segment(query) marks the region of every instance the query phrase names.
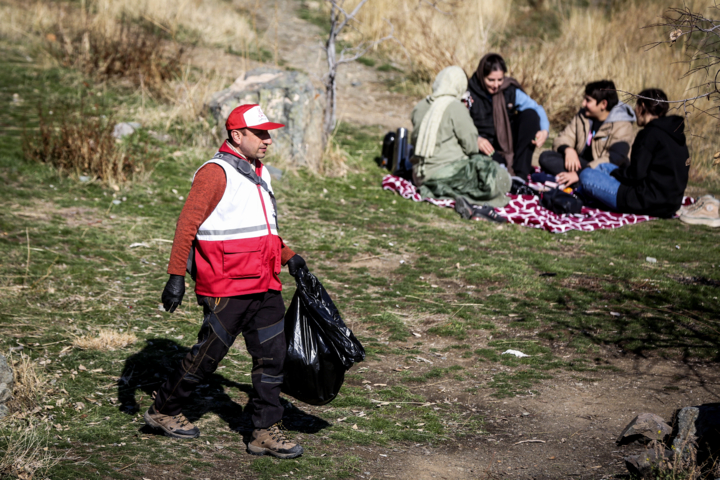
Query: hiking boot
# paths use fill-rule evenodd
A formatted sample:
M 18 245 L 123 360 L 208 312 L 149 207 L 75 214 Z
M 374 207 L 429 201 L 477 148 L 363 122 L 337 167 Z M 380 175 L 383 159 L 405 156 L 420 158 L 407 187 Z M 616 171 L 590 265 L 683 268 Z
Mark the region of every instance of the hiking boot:
M 700 198 L 696 203 L 692 205 L 680 215 L 680 220 L 687 224 L 700 225 L 704 225 L 712 227 L 720 227 L 720 201 L 709 195 L 707 195 Z
M 455 204 L 454 209 L 462 218 L 466 220 L 470 219 L 473 215 L 474 207 L 463 197 L 458 196 L 455 200 Z
M 507 219 L 497 213 L 493 207 L 487 206 L 480 207 L 475 207 L 471 220 L 485 220 L 497 223 L 506 223 Z
M 162 430 L 165 435 L 170 437 L 184 439 L 199 437 L 200 433 L 199 429 L 190 422 L 182 413 L 174 416 L 166 415 L 156 412 L 153 405 L 148 410 L 144 416 L 147 425 L 156 429 Z
M 268 454 L 283 459 L 288 459 L 295 458 L 303 454 L 303 448 L 298 444 L 289 441 L 281 429 L 281 422 L 279 422 L 266 429 L 255 429 L 252 434 L 252 441 L 248 443 L 248 452 L 254 455 L 263 455 Z

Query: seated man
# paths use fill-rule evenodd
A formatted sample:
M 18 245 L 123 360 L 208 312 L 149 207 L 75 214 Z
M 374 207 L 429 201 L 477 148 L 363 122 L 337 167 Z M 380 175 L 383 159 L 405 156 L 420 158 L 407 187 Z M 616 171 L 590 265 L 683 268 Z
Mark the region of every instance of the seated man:
M 508 202 L 506 195 L 511 185 L 510 174 L 489 157 L 478 154 L 477 131 L 467 109 L 460 99 L 467 88 L 467 75 L 458 65 L 444 68 L 437 76 L 433 86 L 433 93 L 417 104 L 412 113 L 413 131 L 410 138 L 415 147 L 413 160 L 413 181 L 423 197 L 438 198 L 453 198 L 456 203 L 456 210 L 464 218 L 501 222 L 505 220 L 496 214 L 492 206 L 505 206 Z M 479 203 L 486 207 L 473 207 Z
M 630 163 L 619 167 L 612 163 L 604 163 L 593 169 L 584 169 L 580 174 L 580 191 L 582 195 L 599 201 L 614 211 L 667 218 L 672 217 L 681 205 L 689 174 L 689 153 L 684 132 L 684 118 L 676 115 L 665 116 L 668 110 L 667 97 L 663 91 L 658 89 L 648 89 L 640 92 L 635 108 L 638 126 L 644 126 L 633 143 Z
M 594 168 L 603 163 L 610 163 L 619 166 L 627 162 L 633 137 L 633 129 L 632 124 L 635 120 L 635 115 L 628 105 L 619 101 L 614 83 L 608 79 L 586 84 L 585 93 L 580 110 L 553 143 L 553 150 L 544 152 L 539 157 L 540 168 L 547 173 L 557 176 L 557 182 L 568 186 L 577 183 L 580 171 L 588 167 Z

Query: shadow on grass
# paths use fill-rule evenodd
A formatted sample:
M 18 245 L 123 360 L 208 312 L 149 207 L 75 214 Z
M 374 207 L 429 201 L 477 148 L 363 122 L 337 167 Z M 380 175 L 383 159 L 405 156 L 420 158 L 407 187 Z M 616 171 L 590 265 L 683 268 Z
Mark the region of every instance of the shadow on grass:
M 604 306 L 584 311 L 576 307 L 586 305 L 591 308 L 587 296 L 581 290 L 571 291 L 557 291 L 556 302 L 569 310 L 569 315 L 562 315 L 551 321 L 556 338 L 566 337 L 578 346 L 587 345 L 615 346 L 619 349 L 645 358 L 655 355 L 667 358 L 677 358 L 687 362 L 698 360 L 720 362 L 720 322 L 717 311 L 706 301 L 707 289 L 691 292 L 685 299 L 676 299 L 666 291 L 634 288 L 626 291 L 605 291 L 603 300 Z
M 163 338 L 149 339 L 143 349 L 127 358 L 118 385 L 119 410 L 129 415 L 139 412 L 139 405 L 136 399 L 138 391 L 148 396 L 152 396 L 190 350 L 189 348 L 179 345 L 175 341 Z M 196 389 L 186 402 L 183 412 L 190 421 L 194 422 L 209 412 L 216 413 L 231 429 L 242 433 L 246 442 L 254 428 L 252 422 L 252 408 L 249 403 L 244 407 L 238 404 L 226 393 L 226 389 L 234 388 L 247 394 L 251 400 L 255 394 L 252 385 L 233 381 L 215 373 Z M 281 402 L 284 408 L 283 423 L 289 430 L 313 434 L 331 425 L 321 418 L 308 414 L 291 403 L 281 398 Z M 143 427 L 144 433 L 156 433 L 153 429 Z

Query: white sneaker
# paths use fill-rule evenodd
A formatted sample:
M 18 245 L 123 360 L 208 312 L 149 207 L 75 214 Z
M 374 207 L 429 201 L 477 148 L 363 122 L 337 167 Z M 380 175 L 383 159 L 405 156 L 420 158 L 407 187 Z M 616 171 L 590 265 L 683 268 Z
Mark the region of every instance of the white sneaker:
M 720 200 L 715 199 L 712 195 L 705 195 L 699 199 L 696 203 L 688 207 L 680 214 L 680 219 L 683 223 L 697 225 L 704 225 L 712 227 L 720 227 Z

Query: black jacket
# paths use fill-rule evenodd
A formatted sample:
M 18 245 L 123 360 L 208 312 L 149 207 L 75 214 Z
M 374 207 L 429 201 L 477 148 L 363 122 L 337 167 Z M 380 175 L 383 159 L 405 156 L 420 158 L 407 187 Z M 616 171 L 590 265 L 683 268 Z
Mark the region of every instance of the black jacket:
M 689 166 L 689 154 L 684 133 L 684 118 L 673 115 L 659 118 L 651 121 L 637 135 L 633 143 L 630 164 L 612 171 L 611 175 L 621 182 L 617 198 L 618 210 L 622 212 L 669 218 L 673 216 L 680 207 L 688 180 Z
M 493 111 L 492 98 L 481 88 L 480 81 L 476 75 L 472 75 L 468 83 L 469 90 L 472 103 L 469 110 L 471 116 L 480 136 L 486 139 L 497 149 L 499 148 L 497 142 L 493 116 Z M 517 87 L 510 85 L 503 93 L 510 117 L 516 112 L 515 103 Z

